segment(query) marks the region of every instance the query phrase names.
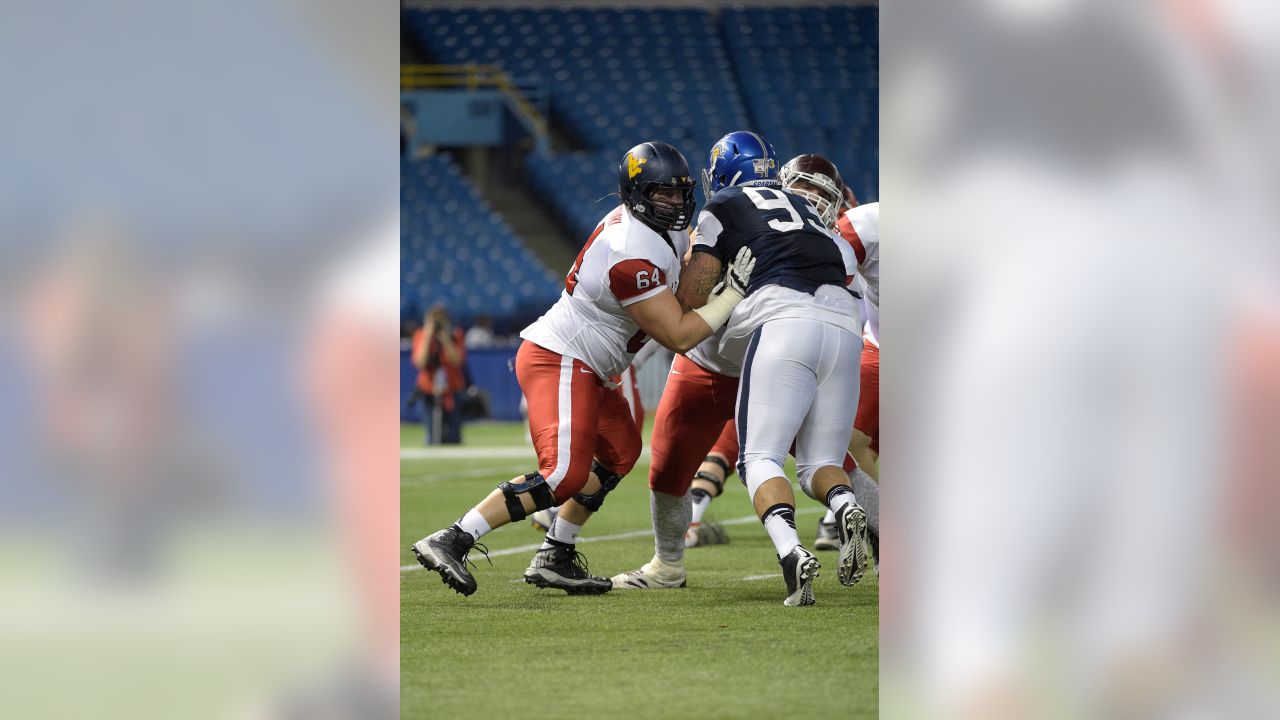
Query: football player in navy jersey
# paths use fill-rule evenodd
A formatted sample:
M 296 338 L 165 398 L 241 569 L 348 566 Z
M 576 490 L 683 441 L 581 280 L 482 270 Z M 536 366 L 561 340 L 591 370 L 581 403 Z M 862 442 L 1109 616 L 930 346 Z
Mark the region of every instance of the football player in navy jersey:
M 734 405 L 742 453 L 737 467 L 776 549 L 787 586 L 786 606 L 813 604 L 811 583 L 819 568 L 818 560 L 800 544 L 794 525 L 794 497 L 781 465 L 794 438 L 799 477 L 806 494 L 838 511 L 842 538 L 839 577 L 846 586 L 857 582 L 866 566 L 866 519 L 841 468 L 857 403 L 857 363 L 861 348 L 861 300 L 847 288 L 856 272 L 856 259 L 849 245 L 826 228 L 814 207 L 804 197 L 784 192 L 779 184 L 777 157 L 769 143 L 755 133 L 740 131 L 725 136 L 712 149 L 704 180 L 709 196 L 684 275 L 701 283 L 682 282 L 682 300 L 692 307 L 709 294 L 722 268 L 745 246 L 756 260 L 744 301 L 735 310 L 721 338 L 713 337 L 690 352 L 681 373 L 700 366 L 704 373 L 724 375 L 727 386 L 741 372 Z M 690 475 L 657 473 L 663 461 L 658 430 L 668 413 L 676 424 L 690 409 L 668 399 L 673 390 L 670 381 L 658 410 L 653 441 L 656 555 L 645 567 L 613 578 L 615 588 L 679 587 L 685 583 L 682 559 L 684 527 L 672 513 L 659 512 L 658 499 L 685 495 Z M 674 527 L 674 546 L 664 558 L 664 541 Z M 705 447 L 709 447 L 720 426 L 713 426 Z M 718 385 L 704 382 L 716 395 Z M 673 381 L 681 379 L 673 365 Z

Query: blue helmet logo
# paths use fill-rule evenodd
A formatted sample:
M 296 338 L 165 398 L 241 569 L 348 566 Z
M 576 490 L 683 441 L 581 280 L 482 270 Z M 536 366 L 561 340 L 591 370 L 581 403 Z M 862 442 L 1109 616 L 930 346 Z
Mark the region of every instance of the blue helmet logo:
M 704 191 L 707 197 L 724 188 L 739 185 L 777 185 L 778 164 L 776 154 L 771 144 L 758 134 L 748 131 L 736 131 L 723 136 L 711 149 L 708 169 L 703 171 Z

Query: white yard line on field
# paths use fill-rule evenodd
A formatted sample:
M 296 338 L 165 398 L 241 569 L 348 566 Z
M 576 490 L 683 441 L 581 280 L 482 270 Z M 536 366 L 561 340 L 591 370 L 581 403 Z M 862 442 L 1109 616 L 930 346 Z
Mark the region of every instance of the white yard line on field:
M 400 452 L 400 460 L 471 459 L 527 459 L 536 465 L 536 453 L 532 445 L 521 445 L 519 446 L 496 446 L 492 447 L 470 446 L 459 446 L 401 447 Z M 640 460 L 649 460 L 649 448 L 642 449 Z
M 426 473 L 401 477 L 401 485 L 423 482 L 433 482 L 445 480 L 504 475 L 511 476 L 529 468 L 529 463 L 515 464 L 508 463 L 500 465 L 479 467 L 461 471 Z
M 748 576 L 741 578 L 741 581 L 754 581 L 770 579 L 782 577 L 782 573 L 771 573 L 773 574 L 768 574 Z
M 580 543 L 611 541 L 650 536 L 654 533 L 651 528 L 606 535 L 579 538 Z M 541 546 L 541 542 L 495 550 L 489 553 L 489 558 L 530 552 L 536 550 Z M 747 524 L 760 521 L 756 516 L 752 515 L 726 520 L 718 524 L 727 526 Z M 796 514 L 800 515 L 824 512 L 823 508 L 806 507 L 797 509 Z M 404 565 L 400 567 L 401 572 L 409 572 L 423 569 L 420 564 Z M 781 575 L 767 575 L 765 576 L 743 578 L 745 580 L 762 579 Z

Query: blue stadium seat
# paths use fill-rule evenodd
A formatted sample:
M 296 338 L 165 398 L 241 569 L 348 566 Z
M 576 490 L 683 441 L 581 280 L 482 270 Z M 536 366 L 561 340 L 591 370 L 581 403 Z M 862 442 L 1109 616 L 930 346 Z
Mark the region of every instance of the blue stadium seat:
M 435 61 L 446 63 L 479 62 L 497 64 L 515 76 L 539 81 L 548 90 L 550 120 L 585 146 L 585 152 L 532 154 L 526 159 L 529 184 L 579 244 L 615 205 L 617 163 L 627 148 L 648 138 L 669 141 L 685 154 L 696 176 L 705 165 L 709 146 L 726 131 L 751 128 L 770 138 L 783 160 L 806 151 L 830 156 L 861 201 L 878 198 L 878 8 L 865 6 L 811 7 L 726 8 L 715 15 L 699 9 L 470 9 L 407 9 L 401 13 L 405 27 Z M 448 280 L 462 285 L 456 304 L 497 314 L 530 304 L 549 304 L 558 294 L 563 278 L 540 265 L 447 159 L 440 157 L 402 165 L 402 249 L 424 263 L 405 264 L 405 293 L 424 305 L 439 300 L 449 258 Z
M 402 296 L 414 298 L 404 311 L 418 313 L 437 303 L 445 304 L 457 321 L 465 323 L 478 314 L 508 315 L 517 309 L 517 302 L 545 309 L 559 296 L 561 282 L 535 258 L 446 156 L 435 156 L 427 159 L 401 162 L 401 190 L 404 203 L 412 211 L 402 214 L 401 240 Z

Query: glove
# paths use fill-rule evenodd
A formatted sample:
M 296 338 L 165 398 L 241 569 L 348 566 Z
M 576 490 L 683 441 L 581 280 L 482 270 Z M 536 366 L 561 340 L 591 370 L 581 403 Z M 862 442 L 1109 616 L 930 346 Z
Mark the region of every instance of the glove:
M 740 250 L 733 261 L 726 270 L 724 279 L 721 284 L 723 291 L 735 292 L 740 296 L 744 298 L 756 260 L 748 247 L 744 246 Z
M 755 263 L 755 259 L 748 247 L 744 245 L 726 269 L 724 279 L 713 290 L 706 304 L 702 307 L 695 310 L 713 331 L 725 323 L 738 303 L 744 298 Z

